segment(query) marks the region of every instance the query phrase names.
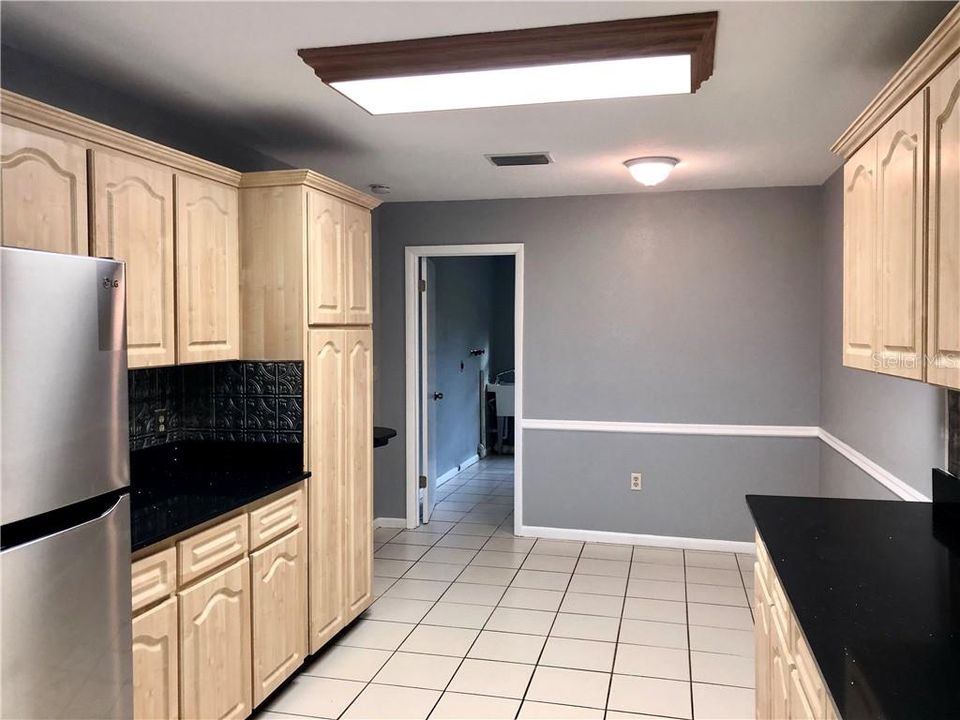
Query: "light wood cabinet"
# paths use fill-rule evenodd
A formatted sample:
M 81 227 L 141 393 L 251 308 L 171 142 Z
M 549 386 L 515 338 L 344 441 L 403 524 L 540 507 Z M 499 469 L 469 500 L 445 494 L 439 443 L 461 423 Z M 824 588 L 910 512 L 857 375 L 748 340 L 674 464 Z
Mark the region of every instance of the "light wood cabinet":
M 960 58 L 954 58 L 929 84 L 929 223 L 927 343 L 928 377 L 930 382 L 960 390 L 960 108 L 956 105 L 960 94 Z
M 890 119 L 877 134 L 877 243 L 878 261 L 877 276 L 879 280 L 877 319 L 878 368 L 880 372 L 918 380 L 923 379 L 924 325 L 924 225 L 925 132 L 925 95 L 920 93 Z
M 346 372 L 344 405 L 345 409 L 345 459 L 344 486 L 346 621 L 350 621 L 364 611 L 372 603 L 372 520 L 373 516 L 372 449 L 372 329 L 365 329 L 345 331 Z
M 369 211 L 351 204 L 346 204 L 344 210 L 344 248 L 345 260 L 343 273 L 346 295 L 346 306 L 344 312 L 344 325 L 372 325 L 372 267 L 371 216 Z
M 85 145 L 79 141 L 35 128 L 26 123 L 11 122 L 5 119 L 2 126 L 2 141 L 0 147 L 0 243 L 7 246 L 82 255 L 88 255 L 87 157 Z
M 306 369 L 306 401 L 308 465 L 312 475 L 308 480 L 310 577 L 310 652 L 316 652 L 345 625 L 344 584 L 344 552 L 345 530 L 344 503 L 344 434 L 345 332 L 338 329 L 319 329 L 309 331 L 309 352 Z
M 193 176 L 178 174 L 176 180 L 178 347 L 180 363 L 220 361 L 239 358 L 239 214 L 237 189 L 216 182 Z
M 826 684 L 804 638 L 799 625 L 783 591 L 761 539 L 757 536 L 757 562 L 755 566 L 755 588 L 754 595 L 756 686 L 755 699 L 757 720 L 820 720 L 837 717 L 833 701 L 826 691 Z
M 874 139 L 859 150 L 844 166 L 844 210 L 843 361 L 845 366 L 870 370 L 874 369 L 874 353 L 877 346 L 876 325 L 877 290 L 876 193 L 876 164 L 877 144 Z
M 177 590 L 177 572 L 176 549 L 171 547 L 138 560 L 132 564 L 131 573 L 132 607 L 134 612 L 146 607 L 155 602 L 168 597 Z
M 177 549 L 179 564 L 179 584 L 186 584 L 219 567 L 233 560 L 241 557 L 246 553 L 248 545 L 248 520 L 246 515 L 239 515 L 178 542 Z
M 92 241 L 93 255 L 126 261 L 128 367 L 133 368 L 174 364 L 176 360 L 174 282 L 174 226 L 173 171 L 169 168 L 137 158 L 98 149 L 91 152 L 93 235 Z
M 313 474 L 309 481 L 311 577 L 310 595 L 311 609 L 311 652 L 315 652 L 340 629 L 365 610 L 372 601 L 372 330 L 366 329 L 319 329 L 310 331 L 307 388 L 308 443 L 310 468 Z
M 254 707 L 261 702 L 301 665 L 307 653 L 307 569 L 305 553 L 305 535 L 302 529 L 297 530 L 252 553 L 250 557 L 252 578 L 253 688 Z
M 131 570 L 133 624 L 134 720 L 161 718 L 243 718 L 301 666 L 308 652 L 307 541 L 303 481 L 240 509 L 241 514 L 164 541 L 160 548 L 138 551 Z
M 954 7 L 833 146 L 832 150 L 846 159 L 844 170 L 844 296 L 843 365 L 960 389 L 960 211 L 957 200 L 960 190 L 960 117 L 955 109 L 960 89 L 960 32 L 960 6 Z
M 181 664 L 180 686 L 182 715 L 186 718 L 214 718 L 243 719 L 252 712 L 251 663 L 251 614 L 249 560 L 244 559 L 179 593 Z
M 307 235 L 307 287 L 308 321 L 310 325 L 343 325 L 345 320 L 344 273 L 344 232 L 345 202 L 312 189 L 306 189 Z
M 176 720 L 179 716 L 179 663 L 177 598 L 170 597 L 162 603 L 134 618 L 132 624 L 133 646 L 133 677 L 134 717 L 138 720 Z

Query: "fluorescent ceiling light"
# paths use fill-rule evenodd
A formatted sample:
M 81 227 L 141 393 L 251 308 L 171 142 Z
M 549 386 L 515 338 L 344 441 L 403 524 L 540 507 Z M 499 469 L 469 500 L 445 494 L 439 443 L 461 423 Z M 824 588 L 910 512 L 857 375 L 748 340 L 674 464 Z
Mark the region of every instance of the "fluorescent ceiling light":
M 691 93 L 691 55 L 672 55 L 498 69 L 339 81 L 329 84 L 373 115 L 491 107 L 658 95 Z
M 667 157 L 643 157 L 629 160 L 624 163 L 636 181 L 646 186 L 654 186 L 665 180 L 678 163 L 677 158 Z

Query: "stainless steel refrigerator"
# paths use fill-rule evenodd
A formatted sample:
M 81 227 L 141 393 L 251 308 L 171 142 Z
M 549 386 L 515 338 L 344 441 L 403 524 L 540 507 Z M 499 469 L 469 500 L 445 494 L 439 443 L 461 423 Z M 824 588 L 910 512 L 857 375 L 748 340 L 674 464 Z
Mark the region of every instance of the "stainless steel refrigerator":
M 0 247 L 0 559 L 0 717 L 21 720 L 44 718 L 131 718 L 132 705 L 129 470 L 124 264 L 109 260 Z

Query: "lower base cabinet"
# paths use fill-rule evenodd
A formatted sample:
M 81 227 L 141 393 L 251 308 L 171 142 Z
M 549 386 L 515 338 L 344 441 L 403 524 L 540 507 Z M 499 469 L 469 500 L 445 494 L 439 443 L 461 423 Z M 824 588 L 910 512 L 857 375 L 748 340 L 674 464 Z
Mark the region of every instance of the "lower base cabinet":
M 307 653 L 307 572 L 304 531 L 298 530 L 251 553 L 252 598 L 253 618 L 252 632 L 253 642 L 253 705 L 258 705 L 300 666 Z
M 133 619 L 133 667 L 134 689 L 134 717 L 155 720 L 176 720 L 180 717 L 179 708 L 179 682 L 178 613 L 177 598 L 172 597 Z
M 756 540 L 758 558 L 755 568 L 754 614 L 755 620 L 756 720 L 834 720 L 838 718 L 833 702 L 792 610 L 788 603 L 764 545 L 759 536 Z
M 244 559 L 179 593 L 180 610 L 181 682 L 181 714 L 185 718 L 243 719 L 252 712 L 251 665 L 251 616 L 249 560 Z

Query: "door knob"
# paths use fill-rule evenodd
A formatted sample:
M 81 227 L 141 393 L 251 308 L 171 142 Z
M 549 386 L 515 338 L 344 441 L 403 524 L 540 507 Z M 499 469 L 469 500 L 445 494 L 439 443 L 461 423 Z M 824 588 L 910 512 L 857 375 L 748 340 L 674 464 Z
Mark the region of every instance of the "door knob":
M 438 400 L 442 400 L 444 396 L 442 392 L 434 392 L 433 394 L 433 398 L 435 401 Z

